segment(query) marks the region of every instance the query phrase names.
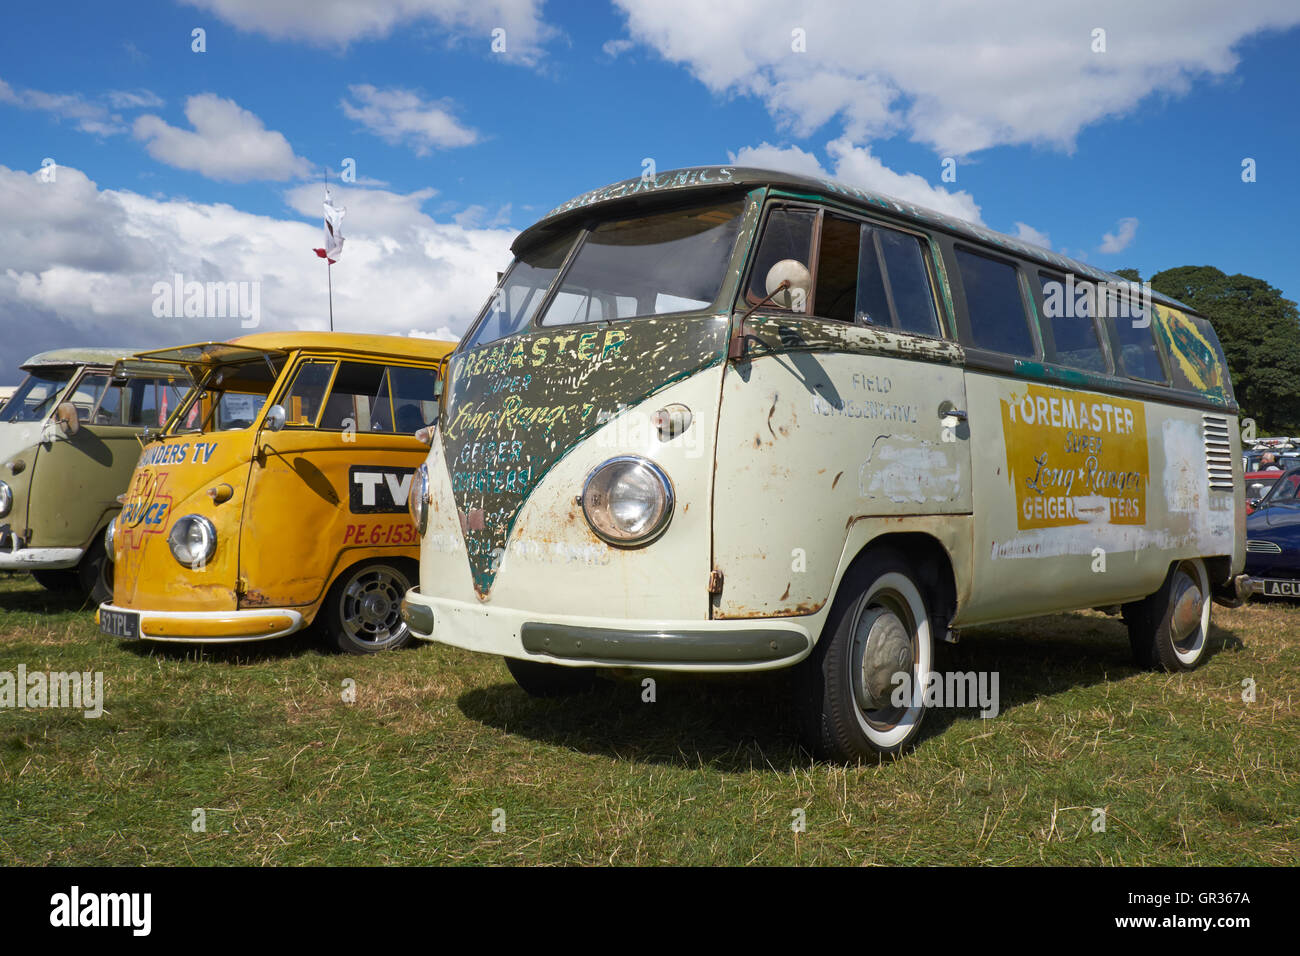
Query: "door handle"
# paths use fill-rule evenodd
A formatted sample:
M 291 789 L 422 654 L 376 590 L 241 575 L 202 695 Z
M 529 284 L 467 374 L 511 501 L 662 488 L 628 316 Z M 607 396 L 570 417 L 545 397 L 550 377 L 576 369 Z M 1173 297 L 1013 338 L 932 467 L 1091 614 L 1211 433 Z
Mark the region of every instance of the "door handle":
M 939 408 L 939 417 L 942 419 L 953 418 L 959 421 L 964 422 L 968 420 L 968 415 L 966 410 L 950 407 L 950 403 L 946 402 Z

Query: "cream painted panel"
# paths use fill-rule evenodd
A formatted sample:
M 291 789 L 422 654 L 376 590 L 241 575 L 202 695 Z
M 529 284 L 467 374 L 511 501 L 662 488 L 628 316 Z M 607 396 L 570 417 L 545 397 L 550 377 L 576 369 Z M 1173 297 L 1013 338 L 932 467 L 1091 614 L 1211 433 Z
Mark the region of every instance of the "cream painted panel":
M 972 371 L 966 379 L 974 457 L 974 579 L 970 600 L 960 607 L 955 623 L 961 626 L 1131 601 L 1156 591 L 1174 560 L 1234 554 L 1239 494 L 1210 489 L 1205 463 L 1201 411 Z M 1237 457 L 1236 419 L 1227 415 Z
M 792 351 L 726 367 L 718 442 L 714 519 L 714 565 L 724 573 L 724 587 L 715 605 L 715 618 L 810 614 L 828 601 L 850 524 L 858 517 L 965 513 L 971 510 L 970 453 L 965 425 L 945 428 L 940 407 L 964 409 L 962 368 L 874 353 Z

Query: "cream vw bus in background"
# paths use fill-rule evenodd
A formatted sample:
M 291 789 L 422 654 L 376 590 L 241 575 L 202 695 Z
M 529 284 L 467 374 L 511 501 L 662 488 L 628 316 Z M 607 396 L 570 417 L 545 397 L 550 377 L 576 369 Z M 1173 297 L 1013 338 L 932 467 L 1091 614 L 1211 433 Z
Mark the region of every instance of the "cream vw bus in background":
M 916 741 L 936 645 L 963 627 L 1095 606 L 1121 606 L 1138 664 L 1168 670 L 1190 669 L 1206 657 L 1211 595 L 1237 603 L 1244 560 L 1238 415 L 1220 347 L 1207 320 L 1158 295 L 1142 320 L 1108 318 L 1081 293 L 1063 310 L 1060 296 L 1119 278 L 967 223 L 832 182 L 715 166 L 620 183 L 565 203 L 515 240 L 516 259 L 450 361 L 439 430 L 411 491 L 421 542 L 420 587 L 408 593 L 403 612 L 417 636 L 502 656 L 524 689 L 544 695 L 583 687 L 596 667 L 738 672 L 798 665 L 807 743 L 839 760 L 900 751 Z

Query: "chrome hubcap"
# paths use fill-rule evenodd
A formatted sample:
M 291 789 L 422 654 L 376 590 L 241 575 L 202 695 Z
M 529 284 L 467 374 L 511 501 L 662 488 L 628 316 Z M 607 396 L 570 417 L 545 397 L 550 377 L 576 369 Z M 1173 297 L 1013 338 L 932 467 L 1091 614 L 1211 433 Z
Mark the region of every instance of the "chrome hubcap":
M 354 639 L 371 643 L 385 643 L 400 637 L 406 627 L 400 616 L 400 603 L 407 588 L 405 580 L 390 568 L 371 568 L 354 577 L 345 590 L 342 599 L 341 617 L 344 629 Z
M 881 606 L 868 608 L 858 622 L 853 645 L 853 670 L 855 695 L 859 708 L 868 713 L 892 707 L 891 697 L 897 684 L 896 675 L 902 673 L 911 678 L 915 660 L 911 631 L 903 619 L 894 610 Z
M 1179 570 L 1175 575 L 1173 583 L 1171 625 L 1172 638 L 1175 644 L 1181 644 L 1196 636 L 1201 624 L 1204 597 L 1198 584 L 1185 571 Z

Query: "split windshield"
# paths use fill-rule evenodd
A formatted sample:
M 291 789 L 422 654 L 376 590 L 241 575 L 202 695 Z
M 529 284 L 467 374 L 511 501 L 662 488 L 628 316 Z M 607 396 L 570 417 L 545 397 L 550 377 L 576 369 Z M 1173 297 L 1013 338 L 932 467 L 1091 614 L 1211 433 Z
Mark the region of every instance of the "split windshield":
M 464 346 L 470 348 L 527 330 L 537 320 L 543 327 L 671 314 L 707 309 L 717 296 L 731 258 L 744 206 L 743 200 L 686 207 L 655 214 L 605 222 L 569 231 L 532 247 L 517 258 L 493 294 Z M 572 259 L 543 314 L 537 315 L 566 261 Z
M 0 422 L 42 422 L 55 406 L 56 402 L 77 369 L 72 367 L 32 370 L 0 412 Z
M 221 365 L 209 371 L 203 370 L 202 384 L 190 389 L 169 424 L 166 434 L 204 433 L 244 429 L 253 424 L 267 400 L 281 371 L 283 359 L 262 359 Z

